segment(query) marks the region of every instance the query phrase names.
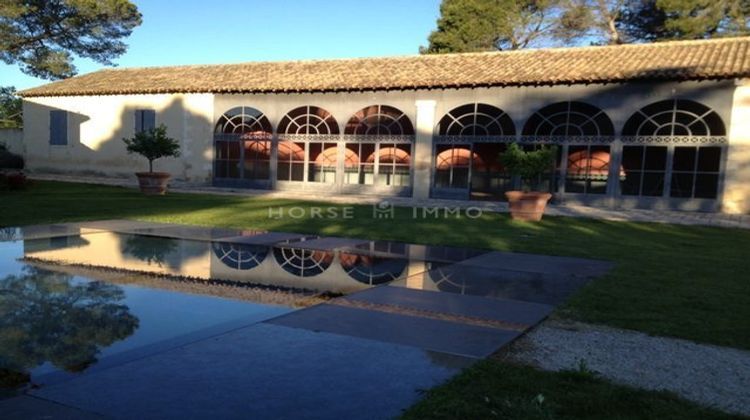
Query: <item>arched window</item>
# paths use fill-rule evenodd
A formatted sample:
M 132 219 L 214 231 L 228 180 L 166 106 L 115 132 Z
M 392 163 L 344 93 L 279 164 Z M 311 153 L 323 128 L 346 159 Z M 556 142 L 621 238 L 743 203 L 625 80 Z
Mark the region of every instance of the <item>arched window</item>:
M 277 131 L 280 139 L 277 168 L 277 180 L 282 181 L 303 181 L 331 183 L 335 181 L 336 165 L 335 157 L 337 148 L 332 139 L 316 138 L 315 136 L 339 134 L 339 126 L 334 117 L 327 110 L 314 106 L 301 106 L 290 111 L 281 119 Z M 326 165 L 319 164 L 318 159 L 324 151 L 334 156 L 334 160 Z M 294 136 L 303 136 L 298 138 Z
M 314 106 L 302 106 L 289 111 L 281 120 L 278 127 L 278 131 L 279 135 L 286 134 L 319 135 L 324 135 L 339 134 L 339 126 L 333 115 L 324 109 Z
M 575 101 L 552 103 L 536 111 L 526 122 L 522 133 L 526 136 L 544 136 L 560 137 L 564 139 L 566 143 L 561 148 L 568 154 L 567 165 L 559 164 L 558 168 L 560 172 L 565 171 L 565 193 L 600 194 L 605 194 L 609 178 L 610 144 L 591 144 L 591 138 L 602 137 L 613 137 L 615 133 L 613 123 L 604 111 L 597 107 L 587 103 Z
M 267 117 L 260 111 L 252 107 L 240 106 L 231 109 L 223 113 L 215 126 L 214 136 L 215 150 L 215 177 L 221 179 L 242 179 L 258 181 L 268 181 L 270 174 L 270 163 L 272 132 L 272 127 Z
M 215 127 L 215 133 L 232 134 L 240 134 L 256 132 L 261 132 L 272 133 L 272 127 L 267 117 L 260 111 L 254 108 L 242 106 L 233 108 L 222 114 Z
M 572 101 L 551 104 L 539 110 L 528 119 L 523 128 L 523 135 L 539 136 L 614 136 L 614 127 L 610 119 L 603 110 L 587 103 Z
M 726 134 L 724 123 L 716 112 L 701 103 L 688 100 L 675 99 L 657 102 L 646 106 L 631 116 L 626 123 L 623 129 L 623 136 L 722 136 Z
M 726 128 L 720 116 L 710 108 L 695 101 L 680 99 L 672 99 L 653 103 L 644 107 L 631 116 L 624 125 L 622 134 L 626 137 L 672 137 L 680 144 L 680 137 L 690 138 L 689 144 L 672 146 L 663 144 L 645 145 L 627 144 L 623 146 L 623 164 L 625 175 L 621 184 L 621 194 L 626 195 L 663 197 L 667 193 L 669 197 L 681 198 L 715 199 L 718 194 L 721 160 L 723 150 L 721 146 L 711 145 L 700 146 L 691 144 L 700 141 L 699 137 L 720 136 L 726 135 Z M 671 148 L 671 167 L 668 163 L 670 159 Z
M 489 142 L 485 139 L 475 139 L 471 137 L 492 136 L 513 136 L 517 133 L 513 120 L 502 110 L 491 105 L 480 103 L 471 103 L 454 108 L 441 118 L 438 124 L 438 135 L 443 136 L 462 136 L 461 143 L 440 143 L 440 137 L 436 146 L 434 166 L 434 187 L 444 189 L 470 189 L 472 198 L 493 198 L 503 194 L 507 178 L 499 162 L 499 156 L 505 149 L 506 143 L 497 140 Z
M 352 184 L 372 184 L 402 187 L 410 185 L 410 175 L 412 144 L 411 138 L 388 138 L 388 136 L 414 136 L 413 125 L 407 116 L 400 110 L 391 106 L 383 105 L 373 105 L 364 108 L 354 114 L 348 122 L 345 128 L 345 135 L 356 135 L 365 137 L 347 141 L 346 148 L 347 161 L 357 161 L 357 166 L 345 166 L 345 183 Z M 357 159 L 350 159 L 348 155 L 354 155 Z M 366 136 L 372 136 L 371 140 Z M 385 136 L 380 138 L 375 136 Z
M 407 116 L 397 108 L 385 105 L 371 105 L 360 110 L 353 115 L 348 122 L 345 129 L 345 134 L 356 135 L 414 135 L 413 125 Z
M 453 136 L 511 136 L 516 134 L 514 123 L 511 118 L 505 112 L 498 108 L 493 106 L 481 103 L 467 104 L 453 109 L 442 117 L 438 125 L 438 133 L 442 136 L 448 135 Z

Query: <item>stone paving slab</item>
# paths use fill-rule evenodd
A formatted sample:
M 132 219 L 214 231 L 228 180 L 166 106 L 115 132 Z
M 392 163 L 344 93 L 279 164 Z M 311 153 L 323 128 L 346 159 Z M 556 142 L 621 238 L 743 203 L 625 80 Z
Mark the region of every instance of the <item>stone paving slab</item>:
M 455 247 L 435 245 L 422 245 L 393 241 L 375 240 L 377 241 L 368 241 L 346 249 L 347 252 L 358 253 L 369 253 L 377 256 L 402 258 L 407 257 L 414 261 L 420 261 L 443 262 L 449 263 L 461 261 L 470 258 L 487 253 L 488 250 Z
M 290 243 L 289 247 L 293 248 L 330 251 L 343 248 L 350 248 L 369 243 L 368 240 L 335 237 L 319 237 L 321 238 L 312 239 Z
M 229 243 L 253 245 L 262 245 L 269 246 L 277 244 L 299 241 L 306 238 L 315 237 L 310 235 L 280 232 L 266 232 L 253 235 L 247 235 L 217 238 L 216 241 Z
M 51 224 L 47 225 L 33 225 L 16 228 L 5 228 L 0 236 L 0 242 L 9 241 L 28 240 L 54 238 L 73 236 L 78 236 L 91 233 L 103 232 L 103 230 L 98 229 L 84 228 L 76 226 L 64 224 Z
M 301 310 L 267 321 L 272 324 L 315 331 L 321 331 L 416 347 L 423 349 L 467 357 L 484 358 L 519 336 L 520 332 L 433 319 L 355 308 L 324 304 Z
M 244 231 L 237 229 L 216 228 L 208 227 L 194 226 L 172 225 L 174 226 L 160 227 L 138 228 L 129 233 L 141 235 L 146 235 L 179 239 L 203 241 L 210 241 L 226 237 L 232 237 L 242 235 Z
M 391 286 L 408 287 L 410 283 L 429 281 L 438 291 L 458 294 L 538 303 L 548 305 L 557 305 L 563 302 L 591 279 L 586 277 L 557 275 L 553 273 L 546 273 L 506 270 L 459 264 L 453 264 L 437 268 L 400 280 L 390 283 Z
M 348 295 L 347 299 L 382 305 L 389 305 L 428 311 L 460 317 L 468 317 L 506 322 L 525 325 L 529 327 L 538 323 L 548 316 L 554 308 L 548 305 L 502 299 L 493 299 L 475 296 L 461 295 L 388 286 L 381 286 Z
M 112 219 L 110 220 L 103 220 L 83 222 L 69 223 L 65 224 L 68 226 L 120 233 L 132 233 L 137 230 L 141 229 L 169 227 L 174 227 L 174 224 L 167 223 L 149 222 L 129 220 L 119 219 Z
M 613 267 L 613 263 L 607 261 L 579 258 L 516 253 L 494 251 L 461 261 L 457 264 L 462 265 L 510 271 L 517 271 L 563 275 L 572 275 L 586 277 L 594 277 L 604 275 Z
M 86 411 L 49 401 L 44 399 L 24 395 L 18 397 L 2 400 L 0 400 L 0 416 L 5 420 L 40 420 L 44 419 L 57 420 L 83 420 L 104 419 L 105 417 L 98 414 Z
M 410 347 L 339 335 L 266 324 L 258 324 L 220 336 L 75 379 L 64 384 L 42 388 L 33 392 L 35 396 L 119 419 L 211 418 L 224 419 L 272 418 L 277 419 L 392 419 L 421 398 L 421 392 L 443 382 L 470 364 L 472 360 L 441 355 Z

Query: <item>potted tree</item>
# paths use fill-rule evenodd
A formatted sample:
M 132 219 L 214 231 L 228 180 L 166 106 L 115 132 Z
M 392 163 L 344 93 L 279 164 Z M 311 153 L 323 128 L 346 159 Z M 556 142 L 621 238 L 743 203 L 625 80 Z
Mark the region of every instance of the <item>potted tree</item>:
M 128 153 L 136 153 L 145 157 L 149 163 L 149 172 L 136 172 L 140 188 L 144 194 L 163 195 L 166 191 L 170 174 L 165 172 L 153 172 L 153 162 L 162 157 L 178 157 L 180 153 L 179 150 L 179 142 L 167 136 L 166 132 L 167 128 L 163 124 L 153 129 L 136 133 L 133 138 L 123 138 L 127 149 Z
M 540 191 L 543 181 L 543 176 L 553 170 L 557 151 L 555 146 L 544 146 L 534 151 L 525 151 L 516 143 L 510 145 L 500 157 L 501 162 L 514 179 L 515 184 L 520 181 L 521 190 L 508 191 L 504 194 L 508 200 L 512 219 L 528 221 L 540 221 L 548 202 L 552 196 L 549 192 Z

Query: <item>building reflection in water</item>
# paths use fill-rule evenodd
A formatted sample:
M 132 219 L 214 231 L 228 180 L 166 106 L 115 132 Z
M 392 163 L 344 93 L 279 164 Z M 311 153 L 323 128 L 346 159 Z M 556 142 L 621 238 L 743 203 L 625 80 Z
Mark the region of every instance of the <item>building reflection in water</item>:
M 424 274 L 421 281 L 414 277 L 430 269 L 430 264 L 424 260 L 428 253 L 423 246 L 392 243 L 370 242 L 364 248 L 329 251 L 298 248 L 293 243 L 270 246 L 217 241 L 210 242 L 108 232 L 100 232 L 73 236 L 28 240 L 24 242 L 24 255 L 28 258 L 57 263 L 109 268 L 206 280 L 222 280 L 240 283 L 326 292 L 349 293 L 377 285 L 409 278 L 409 287 L 434 289 L 434 285 L 424 283 L 430 277 Z

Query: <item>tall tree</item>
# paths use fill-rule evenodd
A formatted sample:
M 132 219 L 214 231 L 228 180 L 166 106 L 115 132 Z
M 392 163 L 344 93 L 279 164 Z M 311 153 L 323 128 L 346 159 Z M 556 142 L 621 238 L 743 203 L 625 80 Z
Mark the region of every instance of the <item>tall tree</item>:
M 14 87 L 0 87 L 0 128 L 20 128 L 22 125 L 22 100 L 14 94 L 16 92 Z
M 667 28 L 666 24 L 668 17 L 665 11 L 659 8 L 656 3 L 657 0 L 628 0 L 624 8 L 619 21 L 617 23 L 619 29 L 628 39 L 633 41 L 650 42 L 679 38 L 678 34 L 673 30 Z
M 428 36 L 429 45 L 425 48 L 421 48 L 419 52 L 428 53 L 467 52 L 516 49 L 543 44 L 550 41 L 550 30 L 556 22 L 557 0 L 443 0 L 440 7 L 441 16 L 437 23 L 437 29 Z
M 666 28 L 674 33 L 676 37 L 687 39 L 705 38 L 719 36 L 731 36 L 742 35 L 750 33 L 750 0 L 656 0 L 656 4 L 659 9 L 663 10 L 667 17 L 665 24 Z
M 69 77 L 77 73 L 72 59 L 74 55 L 91 59 L 106 65 L 111 65 L 113 59 L 123 54 L 128 46 L 121 40 L 131 34 L 132 30 L 141 23 L 141 15 L 136 6 L 127 0 L 1 0 L 0 5 L 0 60 L 8 64 L 19 64 L 23 72 L 35 76 L 48 79 L 55 79 Z
M 625 0 L 567 0 L 562 6 L 563 10 L 561 14 L 556 35 L 567 44 L 577 43 L 582 40 L 597 44 L 619 44 L 627 42 L 618 25 L 625 8 Z

